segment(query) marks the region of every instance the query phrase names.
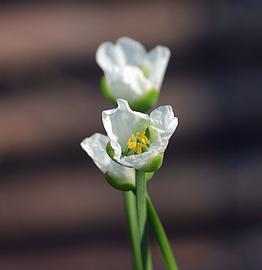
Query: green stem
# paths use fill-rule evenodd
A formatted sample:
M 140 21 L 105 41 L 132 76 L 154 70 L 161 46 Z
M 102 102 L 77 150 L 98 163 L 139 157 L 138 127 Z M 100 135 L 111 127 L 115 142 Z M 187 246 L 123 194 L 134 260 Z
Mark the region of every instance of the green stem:
M 140 237 L 140 241 L 142 242 L 143 237 L 145 229 L 146 223 L 147 215 L 146 192 L 146 188 L 145 173 L 138 170 L 136 170 L 136 190 L 137 210 L 138 222 Z
M 141 245 L 141 249 L 142 259 L 144 267 L 145 270 L 153 270 L 152 259 L 150 250 L 149 246 L 149 242 L 148 225 L 147 223 L 146 226 L 144 234 Z
M 136 197 L 137 213 L 139 232 L 141 248 L 142 259 L 144 268 L 144 270 L 152 270 L 153 268 L 151 259 L 151 255 L 148 243 L 148 239 L 147 220 L 147 213 L 146 192 L 146 188 L 145 173 L 138 170 L 136 170 Z
M 147 207 L 149 220 L 152 227 L 158 244 L 163 257 L 167 269 L 170 270 L 178 270 L 178 267 L 175 260 L 172 249 L 164 229 L 162 224 L 149 196 L 148 194 L 147 196 Z
M 129 228 L 129 232 L 132 250 L 133 260 L 134 265 L 136 270 L 143 270 L 143 263 L 141 253 L 140 241 L 138 225 L 137 217 L 136 200 L 135 194 L 131 191 L 127 191 L 126 193 L 125 191 L 125 201 L 127 213 Z

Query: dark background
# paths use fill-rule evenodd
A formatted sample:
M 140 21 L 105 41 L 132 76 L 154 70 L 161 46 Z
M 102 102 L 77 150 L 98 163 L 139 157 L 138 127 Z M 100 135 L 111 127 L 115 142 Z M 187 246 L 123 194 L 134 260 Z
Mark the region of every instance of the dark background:
M 95 51 L 100 43 L 107 40 L 114 41 L 121 36 L 130 36 L 140 41 L 149 49 L 159 44 L 171 47 L 172 55 L 161 91 L 159 104 L 171 104 L 179 118 L 179 126 L 172 138 L 167 151 L 164 164 L 149 184 L 149 190 L 169 235 L 180 268 L 191 270 L 239 269 L 258 270 L 262 268 L 262 148 L 262 67 L 261 63 L 262 31 L 261 1 L 214 1 L 1 1 L 0 6 L 0 270 L 85 269 L 131 270 L 131 260 L 122 194 L 109 186 L 100 172 L 81 148 L 79 144 L 83 138 L 97 132 L 104 132 L 101 121 L 101 111 L 112 107 L 102 96 L 97 83 L 102 73 L 95 62 Z M 164 269 L 157 247 L 152 240 L 155 269 Z

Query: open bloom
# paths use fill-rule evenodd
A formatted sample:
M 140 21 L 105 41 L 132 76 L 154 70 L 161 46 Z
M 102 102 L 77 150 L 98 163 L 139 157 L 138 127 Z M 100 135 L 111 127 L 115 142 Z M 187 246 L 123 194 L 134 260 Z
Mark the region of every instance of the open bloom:
M 118 99 L 117 100 L 118 107 L 115 109 L 103 111 L 102 115 L 102 119 L 104 127 L 110 140 L 111 157 L 120 164 L 129 167 L 144 171 L 155 171 L 161 166 L 163 154 L 168 144 L 170 138 L 177 126 L 179 120 L 174 115 L 172 107 L 168 105 L 159 107 L 152 111 L 150 115 L 134 111 L 130 108 L 126 100 Z
M 126 99 L 132 108 L 139 111 L 145 111 L 149 109 L 156 103 L 170 56 L 170 50 L 166 47 L 162 46 L 158 46 L 147 52 L 141 43 L 127 37 L 123 37 L 118 39 L 115 45 L 110 42 L 103 42 L 98 48 L 96 54 L 96 60 L 98 64 L 104 72 L 104 76 L 101 81 L 101 87 L 104 95 L 112 101 L 115 102 L 117 98 Z
M 133 189 L 135 186 L 135 169 L 145 171 L 147 179 L 151 177 L 153 172 L 160 168 L 163 159 L 163 155 L 171 136 L 177 127 L 178 121 L 173 112 L 171 106 L 161 106 L 156 109 L 149 115 L 131 110 L 126 100 L 117 99 L 118 107 L 115 109 L 103 111 L 102 116 L 103 123 L 108 136 L 97 134 L 83 140 L 81 144 L 82 147 L 94 161 L 95 163 L 105 175 L 110 184 L 117 188 L 124 190 Z

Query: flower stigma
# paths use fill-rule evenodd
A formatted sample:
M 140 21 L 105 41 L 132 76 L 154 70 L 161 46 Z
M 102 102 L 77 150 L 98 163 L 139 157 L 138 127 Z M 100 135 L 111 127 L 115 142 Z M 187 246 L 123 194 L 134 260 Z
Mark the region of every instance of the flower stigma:
M 140 154 L 143 152 L 147 151 L 150 144 L 149 139 L 146 135 L 146 133 L 144 132 L 136 132 L 135 134 L 133 133 L 130 138 L 129 138 L 127 143 L 128 149 L 126 155 L 133 154 L 131 153 L 130 152 L 132 149 L 133 153 L 134 154 Z

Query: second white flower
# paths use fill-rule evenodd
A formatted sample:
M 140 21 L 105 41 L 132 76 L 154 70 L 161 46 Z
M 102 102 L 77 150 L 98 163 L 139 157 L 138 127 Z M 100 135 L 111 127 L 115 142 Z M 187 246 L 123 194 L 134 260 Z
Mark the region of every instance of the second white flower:
M 116 44 L 109 42 L 102 43 L 98 48 L 96 54 L 96 60 L 98 64 L 104 72 L 104 76 L 101 82 L 101 87 L 104 95 L 112 101 L 115 102 L 117 98 L 121 98 L 127 100 L 133 109 L 144 112 L 152 107 L 156 103 L 170 56 L 170 50 L 164 46 L 157 46 L 148 52 L 145 49 L 139 42 L 127 37 L 122 37 L 117 40 Z

